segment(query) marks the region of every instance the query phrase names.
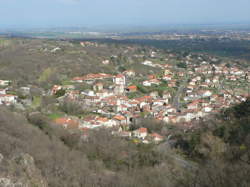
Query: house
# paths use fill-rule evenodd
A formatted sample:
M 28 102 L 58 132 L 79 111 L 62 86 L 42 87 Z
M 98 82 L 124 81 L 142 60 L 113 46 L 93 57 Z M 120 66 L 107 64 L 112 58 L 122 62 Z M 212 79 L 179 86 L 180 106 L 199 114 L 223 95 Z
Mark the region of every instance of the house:
M 118 125 L 126 125 L 127 123 L 126 118 L 123 116 L 121 115 L 117 115 L 113 117 L 113 119 L 116 123 Z
M 152 133 L 150 136 L 152 137 L 153 141 L 157 143 L 163 141 L 164 137 L 160 135 L 157 133 Z
M 143 81 L 142 85 L 143 83 L 143 86 L 151 86 L 151 82 L 148 80 L 144 81 Z
M 194 81 L 201 81 L 201 76 L 196 76 L 194 79 Z
M 151 103 L 152 101 L 152 97 L 150 96 L 145 96 L 137 98 L 134 99 L 140 103 L 144 103 L 143 102 L 147 103 Z
M 206 112 L 207 113 L 212 111 L 213 109 L 211 106 L 207 106 L 203 108 L 202 111 Z
M 74 77 L 72 80 L 72 82 L 81 83 L 85 80 L 84 79 L 83 77 Z
M 201 88 L 208 88 L 209 86 L 209 84 L 207 83 L 203 83 L 199 85 Z
M 172 68 L 172 65 L 168 64 L 166 64 L 165 63 L 164 68 L 168 69 Z
M 165 99 L 171 99 L 171 97 L 172 97 L 170 92 L 166 91 L 164 91 L 162 95 L 162 98 Z
M 118 104 L 118 103 L 117 101 L 116 112 L 121 112 L 128 111 L 128 106 L 124 104 Z
M 66 92 L 66 97 L 71 100 L 75 100 L 79 98 L 80 92 L 77 90 L 70 90 Z
M 89 96 L 96 96 L 95 92 L 92 90 L 86 90 L 85 92 L 81 92 L 82 95 Z
M 109 121 L 110 120 L 106 118 L 102 118 L 98 116 L 94 115 L 92 115 L 85 117 L 82 121 L 81 119 L 81 124 L 79 126 L 80 129 L 84 128 L 93 129 L 103 127 L 110 127 L 107 125 L 111 125 Z
M 117 75 L 113 78 L 113 82 L 118 85 L 125 85 L 126 83 L 126 79 L 124 75 L 123 74 L 119 74 Z
M 108 60 L 104 60 L 103 59 L 102 64 L 107 65 L 111 62 Z
M 172 76 L 170 75 L 164 75 L 162 79 L 166 81 L 170 81 L 172 78 Z
M 183 72 L 178 72 L 178 74 L 176 74 L 180 77 L 184 77 L 185 75 L 185 73 Z
M 219 81 L 219 76 L 215 76 L 212 81 L 214 83 L 218 83 Z
M 237 79 L 238 78 L 234 75 L 230 76 L 227 76 L 227 80 L 228 79 L 232 81 L 236 81 Z
M 78 129 L 79 127 L 79 121 L 73 119 L 69 117 L 60 117 L 62 118 L 57 118 L 54 122 L 59 125 L 60 125 L 65 128 L 72 129 Z
M 143 65 L 154 67 L 154 65 L 151 61 L 145 60 L 147 61 L 142 62 Z
M 150 79 L 156 79 L 157 78 L 156 75 L 152 74 L 150 75 L 148 75 L 147 78 Z
M 99 91 L 103 90 L 103 83 L 99 82 L 98 82 L 94 84 L 93 89 L 95 91 Z
M 90 105 L 95 104 L 101 101 L 100 97 L 96 96 L 86 96 L 84 99 L 86 105 Z
M 197 109 L 200 101 L 198 100 L 196 100 L 191 103 L 187 105 L 187 109 L 191 110 L 189 109 L 193 110 L 191 109 Z
M 169 119 L 168 123 L 177 123 L 177 118 L 174 114 L 173 116 L 169 116 L 168 119 Z
M 105 89 L 103 90 L 102 90 L 96 93 L 96 96 L 100 97 L 101 99 L 107 97 L 114 95 L 114 93 L 109 91 Z
M 171 75 L 172 73 L 170 69 L 165 69 L 164 72 L 165 77 L 167 75 Z
M 196 82 L 195 81 L 191 81 L 190 83 L 189 81 L 189 85 L 194 86 L 196 85 Z
M 210 99 L 210 101 L 214 101 L 213 102 L 217 101 L 217 100 L 219 97 L 219 95 L 215 94 L 213 94 Z
M 208 84 L 212 81 L 209 79 L 207 79 L 206 78 L 205 83 L 209 83 Z
M 0 94 L 0 105 L 3 104 L 8 105 L 17 103 L 17 96 L 16 95 L 6 94 Z
M 168 102 L 168 100 L 164 99 L 156 99 L 154 100 L 153 101 L 153 105 L 157 105 L 162 106 L 166 105 Z
M 164 110 L 168 113 L 175 113 L 176 111 L 176 109 L 170 105 L 168 105 L 167 107 L 166 105 L 166 110 Z
M 232 70 L 229 72 L 233 75 L 243 75 L 244 73 L 244 71 L 240 70 L 236 67 L 234 67 L 230 69 Z
M 58 85 L 54 85 L 51 90 L 51 95 L 55 95 L 58 91 L 62 89 L 62 86 Z
M 148 134 L 148 132 L 147 128 L 140 128 L 138 129 L 133 131 L 133 136 L 134 136 L 141 139 L 145 139 Z
M 196 118 L 195 110 L 186 110 L 188 111 L 184 112 L 181 114 L 177 116 L 177 122 L 189 122 L 193 119 Z
M 197 86 L 189 85 L 187 87 L 187 93 L 191 93 L 196 87 Z
M 212 92 L 209 90 L 202 90 L 198 91 L 198 94 L 202 97 L 208 97 L 212 96 Z
M 101 73 L 97 73 L 99 74 L 88 74 L 84 76 L 80 77 L 75 77 L 71 80 L 74 82 L 80 83 L 85 82 L 89 84 L 93 83 L 96 80 L 100 80 L 113 78 L 113 76 L 109 74 Z
M 0 94 L 2 95 L 6 94 L 6 89 L 0 89 Z
M 162 120 L 167 123 L 171 122 L 170 121 L 170 117 L 168 116 L 164 116 Z
M 157 53 L 154 51 L 152 51 L 150 57 L 154 58 L 155 57 Z
M 151 91 L 149 95 L 153 98 L 157 98 L 159 95 L 158 91 L 152 91 L 152 93 Z
M 176 87 L 176 80 L 172 80 L 168 82 L 168 87 Z
M 7 86 L 12 82 L 10 80 L 0 80 L 0 86 Z
M 143 82 L 142 84 L 145 86 L 159 85 L 160 85 L 161 82 L 159 80 L 155 79 L 153 79 L 144 81 Z
M 118 95 L 123 94 L 125 89 L 124 85 L 120 84 L 116 84 L 118 85 L 115 85 L 114 92 L 117 96 Z
M 102 126 L 107 127 L 112 127 L 116 125 L 115 121 L 113 120 L 111 120 L 105 117 L 97 117 L 96 120 L 96 122 L 100 123 Z
M 122 131 L 122 130 L 118 132 L 117 135 L 121 137 L 131 137 L 132 135 L 133 134 L 129 131 Z
M 128 92 L 136 92 L 137 90 L 137 86 L 135 85 L 131 85 L 127 87 L 126 90 Z
M 131 70 L 126 70 L 128 71 L 123 71 L 125 72 L 121 73 L 128 77 L 134 77 L 135 75 L 135 71 Z
M 20 93 L 24 96 L 26 96 L 30 94 L 30 89 L 31 91 L 30 87 L 20 87 Z

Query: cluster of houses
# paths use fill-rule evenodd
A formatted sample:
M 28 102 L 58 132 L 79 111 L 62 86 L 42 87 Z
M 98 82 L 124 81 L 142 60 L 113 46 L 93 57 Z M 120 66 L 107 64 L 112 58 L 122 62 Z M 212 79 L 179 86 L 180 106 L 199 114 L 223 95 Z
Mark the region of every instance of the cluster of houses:
M 10 106 L 8 105 L 16 104 L 17 102 L 17 96 L 12 94 L 9 94 L 8 91 L 8 86 L 10 85 L 11 81 L 9 80 L 0 80 L 0 105 L 5 105 Z
M 157 133 L 149 133 L 147 128 L 142 127 L 132 131 L 129 131 L 128 128 L 125 117 L 121 115 L 116 115 L 111 119 L 105 118 L 107 117 L 93 116 L 89 116 L 84 119 L 78 119 L 74 117 L 63 117 L 57 118 L 54 122 L 58 125 L 70 130 L 74 130 L 78 129 L 82 131 L 86 134 L 88 134 L 86 132 L 90 129 L 99 128 L 97 127 L 113 128 L 112 134 L 115 135 L 122 137 L 129 138 L 136 138 L 142 140 L 143 143 L 149 143 L 151 142 L 158 143 L 164 140 L 164 137 Z
M 65 89 L 66 93 L 64 97 L 75 100 L 84 105 L 93 108 L 93 114 L 80 119 L 76 119 L 78 129 L 93 129 L 103 127 L 111 128 L 116 127 L 116 134 L 128 137 L 136 137 L 143 140 L 148 137 L 156 136 L 155 139 L 161 139 L 161 135 L 151 134 L 150 136 L 147 132 L 141 133 L 146 130 L 141 129 L 137 131 L 129 132 L 129 125 L 137 123 L 145 116 L 150 116 L 158 120 L 174 124 L 184 124 L 192 128 L 192 121 L 200 119 L 212 113 L 218 112 L 220 109 L 229 107 L 233 104 L 246 100 L 248 96 L 246 88 L 237 89 L 242 92 L 235 92 L 225 87 L 225 81 L 237 85 L 238 81 L 243 81 L 248 84 L 250 80 L 249 72 L 235 67 L 228 67 L 224 64 L 214 65 L 204 61 L 199 64 L 192 64 L 186 61 L 187 69 L 178 70 L 175 66 L 169 64 L 161 65 L 163 71 L 161 75 L 150 75 L 146 78 L 140 84 L 145 87 L 150 87 L 154 85 L 159 87 L 163 85 L 178 90 L 177 81 L 184 88 L 182 92 L 177 98 L 178 106 L 174 105 L 173 100 L 177 96 L 166 91 L 160 96 L 156 91 L 139 97 L 129 98 L 127 93 L 138 92 L 137 86 L 130 83 L 136 75 L 133 70 L 129 70 L 116 75 L 112 75 L 103 73 L 94 74 L 90 74 L 80 77 L 76 77 L 72 79 L 72 83 L 85 83 L 91 85 L 93 89 L 80 92 L 74 89 L 72 85 L 66 87 L 55 85 L 50 92 L 54 94 L 61 89 Z M 105 80 L 112 83 L 107 87 L 104 86 Z M 153 63 L 147 61 L 143 64 L 152 66 Z M 64 126 L 68 125 L 72 126 L 72 124 L 65 123 Z
M 135 71 L 131 70 L 127 70 L 118 74 L 96 73 L 92 73 L 77 77 L 72 78 L 70 84 L 66 85 L 55 85 L 49 90 L 48 94 L 57 96 L 59 102 L 66 100 L 74 101 L 80 105 L 91 110 L 91 114 L 82 116 L 81 118 L 74 116 L 66 116 L 58 118 L 53 122 L 68 129 L 87 131 L 85 129 L 112 128 L 113 134 L 122 137 L 137 138 L 146 143 L 152 141 L 159 142 L 165 139 L 159 134 L 153 132 L 149 133 L 147 128 L 141 128 L 134 130 L 130 130 L 132 125 L 139 123 L 146 117 L 150 117 L 156 120 L 178 125 L 184 125 L 190 128 L 194 125 L 193 121 L 200 119 L 217 112 L 223 108 L 227 108 L 235 104 L 246 100 L 249 96 L 248 90 L 246 86 L 250 84 L 250 71 L 246 69 L 242 69 L 236 66 L 230 66 L 227 64 L 220 64 L 216 65 L 202 60 L 198 63 L 191 63 L 192 59 L 188 55 L 185 62 L 185 67 L 181 68 L 175 65 L 168 63 L 160 64 L 147 60 L 141 63 L 146 66 L 154 67 L 160 69 L 161 73 L 155 74 L 151 73 L 143 78 L 137 79 L 139 77 Z M 11 82 L 7 80 L 0 80 L 0 105 L 11 105 L 17 103 L 18 97 L 9 93 L 8 88 Z M 78 90 L 76 85 L 88 85 L 88 89 Z M 95 43 L 82 42 L 81 46 L 95 46 Z M 111 62 L 108 60 L 104 60 L 100 63 L 107 65 Z M 149 92 L 141 92 L 142 87 L 151 91 Z M 157 56 L 156 52 L 151 52 L 151 58 Z M 160 93 L 159 88 L 168 88 Z M 215 59 L 210 59 L 211 63 Z M 58 94 L 60 90 L 64 90 Z
M 227 82 L 228 83 L 235 86 L 240 82 L 250 83 L 250 79 L 249 72 L 240 69 L 236 67 L 229 68 L 224 64 L 216 65 L 212 65 L 204 61 L 199 64 L 195 64 L 187 63 L 186 75 L 182 73 L 177 73 L 179 77 L 186 77 L 187 81 L 179 99 L 183 107 L 173 108 L 169 107 L 153 114 L 157 119 L 162 120 L 168 123 L 181 123 L 189 125 L 192 125 L 192 120 L 197 120 L 203 118 L 209 114 L 217 112 L 221 109 L 229 107 L 233 104 L 241 102 L 246 100 L 249 95 L 247 92 L 248 91 L 244 86 L 238 89 L 237 93 L 225 86 Z M 172 79 L 171 68 L 167 68 L 165 71 L 165 76 L 167 76 L 171 82 Z

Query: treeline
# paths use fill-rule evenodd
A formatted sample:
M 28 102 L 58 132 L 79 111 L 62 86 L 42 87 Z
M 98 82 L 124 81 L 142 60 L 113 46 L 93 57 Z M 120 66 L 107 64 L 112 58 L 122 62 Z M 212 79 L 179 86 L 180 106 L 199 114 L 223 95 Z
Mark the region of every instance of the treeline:
M 133 44 L 137 44 L 146 46 L 150 46 L 166 50 L 171 50 L 177 52 L 181 52 L 185 51 L 194 52 L 209 53 L 213 55 L 216 55 L 224 57 L 232 57 L 238 59 L 238 58 L 248 60 L 250 59 L 250 56 L 248 55 L 250 51 L 250 42 L 246 40 L 233 40 L 226 38 L 224 39 L 194 39 L 172 40 L 165 40 L 143 39 L 127 39 L 116 41 L 118 40 L 106 39 L 97 39 L 92 41 L 99 41 L 107 43 L 114 43 Z

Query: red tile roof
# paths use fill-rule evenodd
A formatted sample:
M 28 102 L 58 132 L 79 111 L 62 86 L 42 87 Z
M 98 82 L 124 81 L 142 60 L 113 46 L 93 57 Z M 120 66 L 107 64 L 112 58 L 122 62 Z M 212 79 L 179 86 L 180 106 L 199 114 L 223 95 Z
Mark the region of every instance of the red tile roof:
M 148 132 L 147 128 L 142 128 L 142 127 L 137 130 L 141 133 L 147 133 Z
M 121 115 L 117 115 L 112 118 L 120 121 L 127 119 L 123 116 Z

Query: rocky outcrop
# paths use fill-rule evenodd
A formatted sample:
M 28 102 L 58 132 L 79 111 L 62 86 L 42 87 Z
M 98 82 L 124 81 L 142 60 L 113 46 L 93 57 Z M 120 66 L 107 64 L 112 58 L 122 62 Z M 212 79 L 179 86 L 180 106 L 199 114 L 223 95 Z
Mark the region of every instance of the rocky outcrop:
M 21 153 L 23 154 L 15 155 L 12 159 L 8 160 L 4 160 L 6 159 L 0 153 L 0 169 L 3 170 L 0 174 L 0 187 L 48 187 L 47 183 L 42 176 L 40 171 L 35 165 L 35 163 L 33 157 L 28 154 L 27 154 Z

